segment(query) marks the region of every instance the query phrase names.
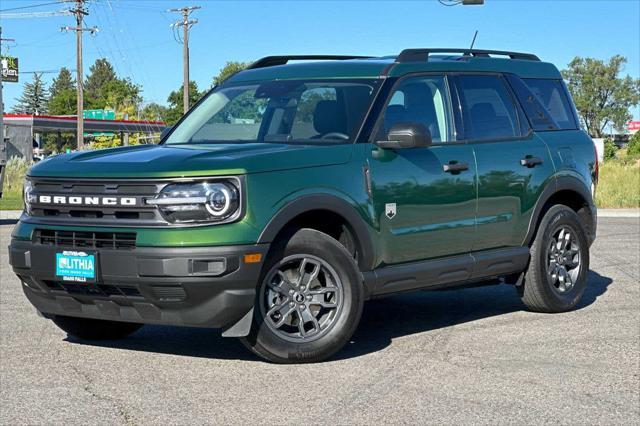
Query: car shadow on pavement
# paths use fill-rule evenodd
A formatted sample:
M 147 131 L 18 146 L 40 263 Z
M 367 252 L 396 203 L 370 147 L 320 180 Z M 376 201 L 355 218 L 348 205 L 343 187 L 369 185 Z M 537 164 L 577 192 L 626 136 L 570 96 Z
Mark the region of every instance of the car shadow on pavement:
M 442 329 L 484 318 L 498 316 L 524 310 L 524 306 L 518 297 L 515 289 L 509 285 L 499 285 L 451 290 L 435 291 L 420 291 L 373 300 L 366 303 L 360 324 L 350 343 L 332 359 L 337 360 L 353 358 L 379 351 L 390 345 L 395 338 Z M 222 338 L 218 330 L 162 326 L 146 326 L 128 338 L 116 341 L 87 342 L 71 338 L 66 339 L 72 343 L 138 351 L 161 353 L 193 357 L 255 361 L 259 360 L 236 339 Z M 581 309 L 594 303 L 598 297 L 605 293 L 612 280 L 590 270 L 588 287 L 582 300 L 576 309 Z
M 201 328 L 180 327 L 153 325 L 146 325 L 138 331 L 124 339 L 116 340 L 92 341 L 81 340 L 70 336 L 65 340 L 71 343 L 120 349 L 177 355 L 191 357 L 218 359 L 255 361 L 259 360 L 243 346 L 238 339 L 222 338 L 220 330 Z
M 381 350 L 390 345 L 393 339 L 417 333 L 422 333 L 442 329 L 477 320 L 526 310 L 512 285 L 495 285 L 490 286 L 434 291 L 424 291 L 370 301 L 365 307 L 360 325 L 349 344 L 334 359 L 345 359 L 360 356 Z M 598 297 L 605 293 L 609 285 L 613 282 L 611 278 L 605 277 L 591 270 L 589 274 L 587 289 L 577 309 L 581 309 L 594 303 Z
M 0 219 L 0 225 L 13 225 L 17 224 L 18 220 L 19 219 Z

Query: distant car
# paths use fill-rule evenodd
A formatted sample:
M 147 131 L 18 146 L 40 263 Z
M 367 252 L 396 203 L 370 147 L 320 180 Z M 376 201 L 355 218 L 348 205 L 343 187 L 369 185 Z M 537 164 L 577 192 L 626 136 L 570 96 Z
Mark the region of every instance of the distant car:
M 222 328 L 224 336 L 238 337 L 256 354 L 275 363 L 322 361 L 342 348 L 357 328 L 365 299 L 413 290 L 500 283 L 512 283 L 528 309 L 543 312 L 564 312 L 577 306 L 586 288 L 590 246 L 596 235 L 596 210 L 593 199 L 599 171 L 592 139 L 580 129 L 574 105 L 556 67 L 530 54 L 464 49 L 408 49 L 396 57 L 369 58 L 326 56 L 266 57 L 212 90 L 164 136 L 161 144 L 59 155 L 31 167 L 25 186 L 25 211 L 12 235 L 10 260 L 32 305 L 69 334 L 85 339 L 121 339 L 147 323 Z

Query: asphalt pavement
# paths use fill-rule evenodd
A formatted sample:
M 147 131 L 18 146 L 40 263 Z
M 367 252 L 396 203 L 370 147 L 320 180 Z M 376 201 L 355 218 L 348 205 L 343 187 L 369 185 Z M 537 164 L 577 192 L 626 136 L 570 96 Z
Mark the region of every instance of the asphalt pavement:
M 640 218 L 600 218 L 598 239 L 592 248 L 589 286 L 581 305 L 570 313 L 550 315 L 526 312 L 512 287 L 506 285 L 459 290 L 413 293 L 368 302 L 359 329 L 346 349 L 333 360 L 320 364 L 283 366 L 264 363 L 246 351 L 237 340 L 221 338 L 217 331 L 148 325 L 125 340 L 91 344 L 68 338 L 48 320 L 38 317 L 24 296 L 19 283 L 9 267 L 6 249 L 14 220 L 0 220 L 0 424 L 343 424 L 405 423 L 414 424 L 640 424 Z

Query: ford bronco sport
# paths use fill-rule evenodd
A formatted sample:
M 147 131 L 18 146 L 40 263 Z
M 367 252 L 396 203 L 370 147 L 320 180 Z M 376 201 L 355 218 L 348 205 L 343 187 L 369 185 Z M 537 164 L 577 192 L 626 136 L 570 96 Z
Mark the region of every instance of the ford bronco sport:
M 596 235 L 595 191 L 598 169 L 593 141 L 580 128 L 575 107 L 556 67 L 531 54 L 467 49 L 407 49 L 396 57 L 284 56 L 263 58 L 212 90 L 155 145 L 79 152 L 44 160 L 30 169 L 24 187 L 25 210 L 11 236 L 10 261 L 27 297 L 39 312 L 72 336 L 82 339 L 114 339 L 124 337 L 148 323 L 221 328 L 224 336 L 238 337 L 257 355 L 274 362 L 320 362 L 340 350 L 355 332 L 366 299 L 405 291 L 485 284 L 511 283 L 528 309 L 549 313 L 567 311 L 577 306 L 587 286 L 589 248 Z

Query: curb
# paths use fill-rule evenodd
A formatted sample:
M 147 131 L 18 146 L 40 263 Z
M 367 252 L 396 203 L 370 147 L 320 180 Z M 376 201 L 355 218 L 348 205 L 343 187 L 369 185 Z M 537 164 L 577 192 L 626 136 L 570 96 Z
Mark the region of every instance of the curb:
M 640 218 L 640 209 L 632 208 L 623 208 L 619 209 L 598 209 L 597 213 L 598 217 L 609 218 Z
M 0 210 L 0 220 L 15 220 L 19 219 L 22 213 L 22 211 L 16 210 Z

